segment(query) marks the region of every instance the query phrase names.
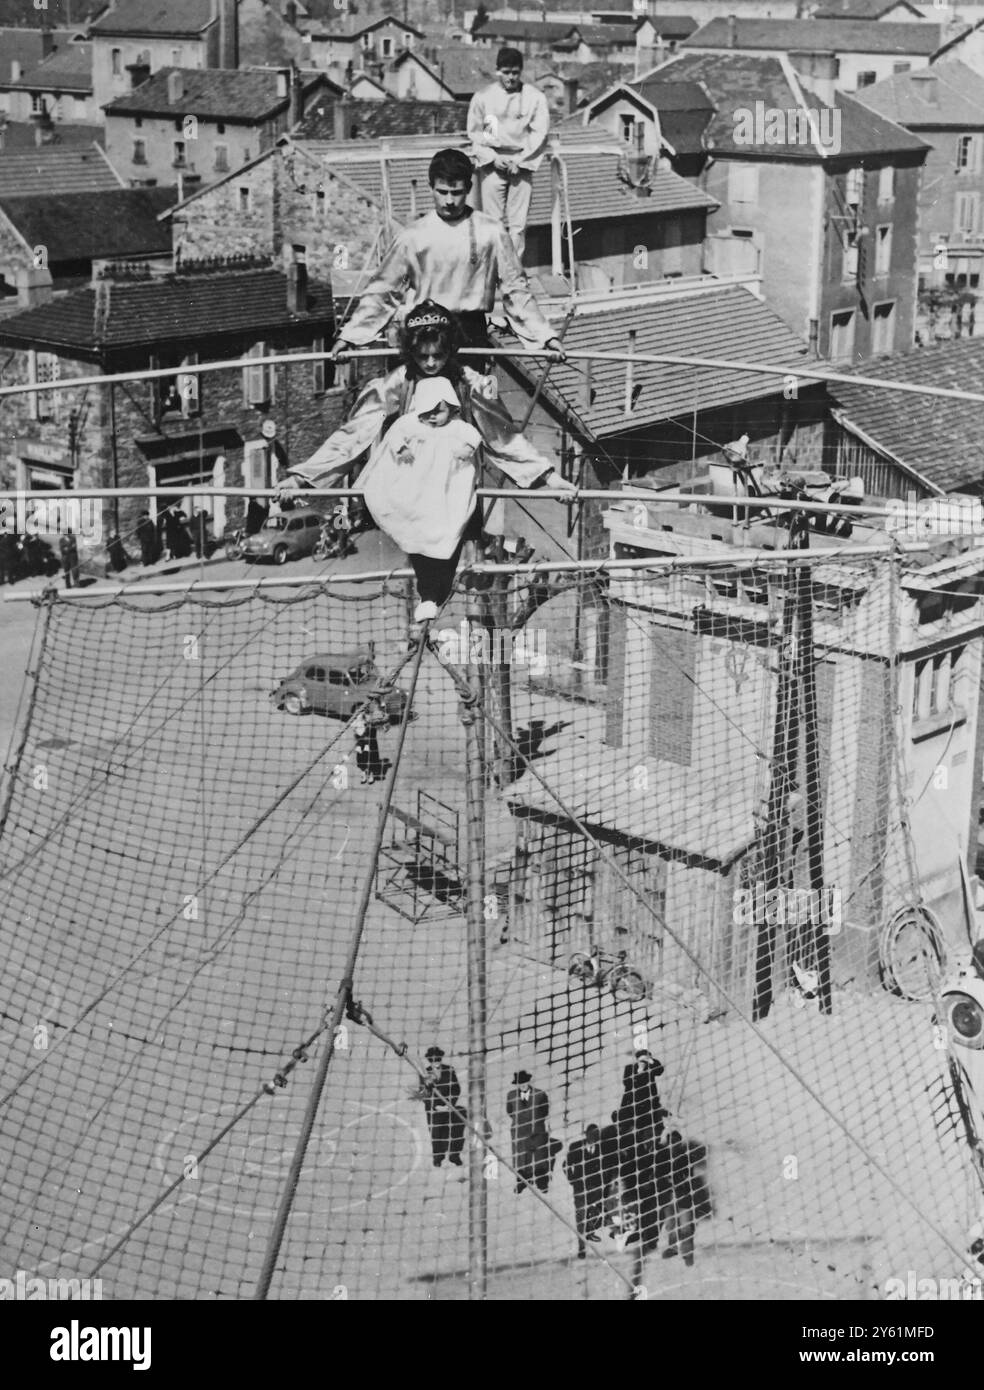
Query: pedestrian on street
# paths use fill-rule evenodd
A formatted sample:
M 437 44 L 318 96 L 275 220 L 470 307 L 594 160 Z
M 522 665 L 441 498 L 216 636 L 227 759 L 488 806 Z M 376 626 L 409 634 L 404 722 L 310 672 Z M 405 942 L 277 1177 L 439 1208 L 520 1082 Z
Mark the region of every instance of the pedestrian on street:
M 618 1112 L 618 1124 L 630 1126 L 639 1140 L 659 1140 L 663 1131 L 663 1121 L 666 1113 L 662 1106 L 656 1080 L 663 1074 L 663 1066 L 650 1051 L 643 1049 L 636 1053 L 634 1059 L 626 1065 L 623 1071 L 623 1093 Z
M 663 1225 L 668 1243 L 661 1253 L 664 1260 L 681 1255 L 686 1266 L 694 1264 L 694 1235 L 697 1221 L 712 1213 L 711 1195 L 706 1173 L 707 1146 L 695 1141 L 684 1140 L 679 1132 L 674 1130 L 667 1134 L 665 1143 L 658 1146 L 656 1153 L 656 1177 L 661 1199 Z
M 586 1258 L 586 1241 L 597 1242 L 600 1238 L 597 1233 L 602 1223 L 605 1190 L 604 1167 L 599 1125 L 587 1124 L 583 1138 L 573 1141 L 569 1147 L 564 1169 L 573 1190 L 575 1209 L 575 1220 L 578 1236 L 578 1258 Z
M 546 1092 L 533 1088 L 531 1074 L 523 1069 L 513 1076 L 513 1088 L 507 1093 L 506 1110 L 511 1122 L 513 1162 L 517 1177 L 516 1192 L 521 1193 L 534 1182 L 539 1190 L 548 1191 L 550 1174 L 550 1138 L 547 1126 L 549 1114 L 549 1101 Z
M 452 1067 L 444 1063 L 445 1052 L 437 1046 L 431 1046 L 425 1053 L 426 1073 L 422 1088 L 426 1117 L 431 1140 L 433 1166 L 440 1167 L 446 1157 L 453 1166 L 462 1166 L 461 1153 L 464 1145 L 465 1121 L 453 1112 L 452 1107 L 458 1108 L 461 1089 L 456 1073 Z
M 210 518 L 203 508 L 195 508 L 193 520 L 191 525 L 192 539 L 196 557 L 200 559 L 208 558 L 209 544 L 208 530 Z
M 0 530 L 0 584 L 13 583 L 16 577 L 15 563 L 16 542 L 13 534 L 5 530 Z
M 59 538 L 59 546 L 66 589 L 79 586 L 79 558 L 77 540 L 70 526 Z
M 381 765 L 376 728 L 369 712 L 361 710 L 354 720 L 353 729 L 356 741 L 356 763 L 360 773 L 360 779 L 363 784 L 371 784 L 381 777 Z
M 140 514 L 136 532 L 141 552 L 141 563 L 144 567 L 154 563 L 157 557 L 157 531 L 147 511 L 143 510 Z
M 129 558 L 118 532 L 114 530 L 110 534 L 107 550 L 110 565 L 114 572 L 119 573 L 126 569 L 129 563 Z

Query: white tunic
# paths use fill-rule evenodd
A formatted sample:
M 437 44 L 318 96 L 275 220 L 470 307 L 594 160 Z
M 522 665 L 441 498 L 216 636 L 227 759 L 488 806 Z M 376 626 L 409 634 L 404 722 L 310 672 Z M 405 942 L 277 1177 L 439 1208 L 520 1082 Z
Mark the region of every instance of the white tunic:
M 540 166 L 546 149 L 550 126 L 549 108 L 545 95 L 531 84 L 523 83 L 517 92 L 509 94 L 497 80 L 472 96 L 468 113 L 467 128 L 475 161 L 481 168 L 498 159 L 512 160 L 521 168 L 534 171 Z
M 363 294 L 351 319 L 340 329 L 340 337 L 347 343 L 360 347 L 374 340 L 399 310 L 408 310 L 428 298 L 454 312 L 492 312 L 497 290 L 501 290 L 504 314 L 524 347 L 541 348 L 555 333 L 537 305 L 509 235 L 499 220 L 470 208 L 467 215 L 455 223 L 446 222 L 435 212 L 429 213 L 399 234 Z
M 456 416 L 443 426 L 435 426 L 410 413 L 395 421 L 362 474 L 364 500 L 377 524 L 407 554 L 420 554 L 437 559 L 450 559 L 458 545 L 476 505 L 476 486 L 481 440 L 477 430 Z

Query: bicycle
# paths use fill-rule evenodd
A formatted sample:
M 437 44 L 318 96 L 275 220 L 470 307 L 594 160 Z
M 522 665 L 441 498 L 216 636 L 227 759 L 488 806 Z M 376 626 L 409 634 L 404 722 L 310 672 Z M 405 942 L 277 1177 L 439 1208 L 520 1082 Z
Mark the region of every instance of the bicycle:
M 227 531 L 223 539 L 225 554 L 228 560 L 238 560 L 243 558 L 245 553 L 246 535 L 245 527 L 241 526 L 231 531 Z
M 585 987 L 592 984 L 601 989 L 607 986 L 615 997 L 637 1000 L 647 997 L 649 986 L 643 975 L 627 963 L 627 951 L 620 951 L 614 954 L 602 951 L 600 947 L 593 944 L 588 952 L 581 951 L 571 954 L 568 965 L 568 978 L 579 980 Z

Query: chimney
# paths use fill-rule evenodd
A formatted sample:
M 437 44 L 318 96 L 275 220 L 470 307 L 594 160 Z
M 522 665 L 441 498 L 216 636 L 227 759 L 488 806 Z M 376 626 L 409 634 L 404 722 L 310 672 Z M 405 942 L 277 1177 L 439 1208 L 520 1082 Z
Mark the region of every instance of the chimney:
M 18 83 L 21 78 L 21 63 L 17 60 L 11 60 L 11 83 Z
M 304 94 L 302 76 L 296 64 L 292 64 L 289 77 L 290 93 L 290 111 L 289 118 L 290 126 L 294 127 L 302 120 L 304 113 Z
M 289 313 L 296 314 L 305 312 L 307 308 L 308 271 L 306 261 L 306 246 L 295 244 L 290 249 L 290 258 L 287 268 L 287 308 Z
M 219 67 L 225 69 L 238 69 L 239 63 L 238 0 L 217 0 L 219 24 Z
M 99 280 L 95 286 L 94 315 L 94 336 L 97 342 L 103 341 L 106 335 L 111 307 L 111 282 L 108 278 Z
M 632 414 L 634 403 L 634 364 L 632 359 L 635 351 L 636 330 L 628 330 L 628 340 L 625 381 L 624 414 L 628 415 Z
M 47 58 L 53 52 L 55 47 L 53 30 L 46 21 L 40 32 L 41 50 L 41 55 L 42 59 Z
M 836 93 L 839 74 L 839 59 L 833 53 L 813 53 L 802 57 L 798 54 L 791 60 L 801 80 L 801 84 L 828 106 L 832 107 L 836 106 Z
M 167 76 L 167 100 L 169 105 L 175 104 L 181 101 L 184 95 L 183 73 L 179 70 L 171 70 Z
M 938 76 L 934 68 L 928 67 L 911 74 L 913 81 L 918 81 L 917 93 L 920 98 L 929 105 L 938 107 Z
M 279 99 L 288 96 L 290 79 L 287 71 L 281 70 L 276 73 L 277 85 L 277 95 Z
M 333 137 L 336 142 L 342 142 L 347 139 L 348 113 L 349 105 L 347 96 L 343 94 L 342 98 L 335 101 L 332 108 L 333 116 Z
M 579 82 L 577 76 L 572 76 L 564 79 L 565 101 L 566 110 L 568 114 L 574 114 L 578 108 Z
M 732 14 L 727 16 L 728 36 L 727 46 L 732 49 L 737 48 L 737 17 Z
M 51 301 L 53 297 L 53 283 L 50 269 L 30 266 L 17 269 L 16 276 L 18 306 L 24 308 L 32 308 Z

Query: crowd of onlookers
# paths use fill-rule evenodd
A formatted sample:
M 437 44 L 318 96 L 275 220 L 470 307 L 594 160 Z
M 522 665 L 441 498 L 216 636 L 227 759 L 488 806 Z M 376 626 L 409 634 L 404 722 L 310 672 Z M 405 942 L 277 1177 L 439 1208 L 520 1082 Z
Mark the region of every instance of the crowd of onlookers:
M 623 1070 L 623 1093 L 609 1125 L 588 1124 L 583 1134 L 570 1143 L 562 1166 L 573 1193 L 578 1258 L 586 1258 L 587 1244 L 601 1241 L 603 1232 L 626 1246 L 636 1243 L 644 1255 L 660 1246 L 663 1259 L 681 1256 L 685 1265 L 693 1265 L 696 1224 L 713 1211 L 706 1171 L 707 1147 L 664 1125 L 668 1113 L 662 1106 L 656 1082 L 664 1068 L 649 1050 L 637 1051 Z M 534 1086 L 530 1072 L 517 1071 L 505 1102 L 510 1123 L 516 1194 L 533 1188 L 546 1193 L 550 1188 L 556 1160 L 564 1145 L 549 1132 L 549 1100 L 546 1092 Z M 460 1103 L 461 1089 L 455 1069 L 445 1063 L 443 1050 L 435 1046 L 427 1049 L 425 1082 L 413 1095 L 424 1101 L 434 1166 L 462 1165 L 467 1115 Z

